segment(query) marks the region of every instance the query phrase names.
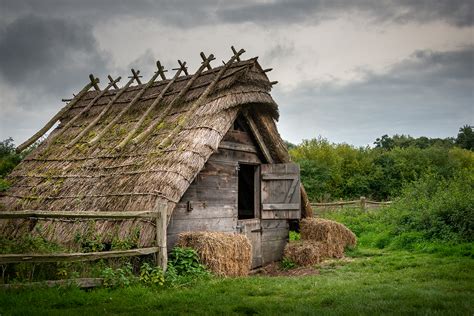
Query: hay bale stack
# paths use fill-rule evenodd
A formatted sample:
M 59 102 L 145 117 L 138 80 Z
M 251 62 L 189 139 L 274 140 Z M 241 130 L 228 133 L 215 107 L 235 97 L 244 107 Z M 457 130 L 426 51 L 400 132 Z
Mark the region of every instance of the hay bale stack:
M 246 236 L 239 234 L 231 234 L 219 232 L 184 232 L 179 235 L 177 246 L 182 247 L 189 247 L 196 250 L 202 263 L 215 274 L 221 276 L 247 276 L 250 270 L 252 259 L 252 250 L 250 241 Z
M 313 241 L 322 241 L 326 242 L 335 249 L 339 247 L 343 249 L 348 246 L 356 246 L 356 238 L 355 234 L 342 224 L 329 220 L 318 218 L 306 218 L 300 222 L 301 239 Z
M 320 249 L 319 245 L 322 242 L 316 242 L 299 241 L 293 242 L 287 244 L 284 249 L 284 256 L 300 266 L 306 266 L 318 264 L 322 260 L 324 248 Z
M 300 223 L 301 240 L 297 242 L 292 242 L 286 245 L 284 252 L 284 256 L 301 266 L 307 266 L 317 264 L 326 258 L 340 258 L 344 257 L 344 251 L 347 246 L 356 246 L 356 237 L 348 228 L 341 224 L 333 221 L 317 218 L 305 218 Z

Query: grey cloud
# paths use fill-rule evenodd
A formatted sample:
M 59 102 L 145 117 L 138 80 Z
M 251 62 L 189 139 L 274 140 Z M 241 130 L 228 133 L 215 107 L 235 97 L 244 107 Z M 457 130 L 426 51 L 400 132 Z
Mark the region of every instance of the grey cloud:
M 280 106 L 282 120 L 280 126 L 283 135 L 293 142 L 298 142 L 303 138 L 316 137 L 319 133 L 333 141 L 352 143 L 358 145 L 371 144 L 375 138 L 384 134 L 407 133 L 417 136 L 422 135 L 436 137 L 454 136 L 461 125 L 474 123 L 474 47 L 466 47 L 460 50 L 444 52 L 418 51 L 408 58 L 393 66 L 388 72 L 381 74 L 365 71 L 363 80 L 342 86 L 329 83 L 306 82 L 290 92 L 275 91 L 275 96 Z
M 474 3 L 470 0 L 420 0 L 416 1 L 406 0 L 360 0 L 356 1 L 336 0 L 332 1 L 318 0 L 279 0 L 262 3 L 246 4 L 223 9 L 218 12 L 224 21 L 266 23 L 308 23 L 316 24 L 322 21 L 339 16 L 344 13 L 361 13 L 369 15 L 376 22 L 393 22 L 404 23 L 409 21 L 420 22 L 443 20 L 448 23 L 460 27 L 472 26 L 474 22 Z
M 28 15 L 19 18 L 3 28 L 0 33 L 0 75 L 6 83 L 19 89 L 48 89 L 47 93 L 56 94 L 63 93 L 72 87 L 76 87 L 78 80 L 85 83 L 89 71 L 93 69 L 97 75 L 104 75 L 107 67 L 106 54 L 98 49 L 98 45 L 93 35 L 91 27 L 61 19 L 50 18 L 46 19 L 33 15 Z
M 33 13 L 44 16 L 75 18 L 95 24 L 113 18 L 136 17 L 157 20 L 169 25 L 187 28 L 203 25 L 226 23 L 252 22 L 258 24 L 266 24 L 283 25 L 287 23 L 299 23 L 316 24 L 328 19 L 337 17 L 344 13 L 353 14 L 365 14 L 374 22 L 386 22 L 405 23 L 411 21 L 423 23 L 425 22 L 441 20 L 458 27 L 472 26 L 474 22 L 474 5 L 472 0 L 361 0 L 304 0 L 242 1 L 232 3 L 215 0 L 194 1 L 178 0 L 167 0 L 155 1 L 139 0 L 131 2 L 124 0 L 109 0 L 95 1 L 91 0 L 77 1 L 51 0 L 3 0 L 0 4 L 0 18 L 7 20 L 14 16 L 29 14 Z

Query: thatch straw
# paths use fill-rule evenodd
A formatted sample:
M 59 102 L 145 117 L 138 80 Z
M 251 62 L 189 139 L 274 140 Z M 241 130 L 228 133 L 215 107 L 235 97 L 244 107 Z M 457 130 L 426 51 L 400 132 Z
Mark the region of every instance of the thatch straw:
M 300 222 L 301 239 L 305 240 L 316 241 L 322 241 L 326 242 L 330 245 L 337 245 L 343 248 L 356 245 L 356 238 L 355 234 L 342 224 L 329 220 L 318 218 L 307 218 Z
M 94 91 L 89 92 L 62 115 L 60 124 L 40 146 L 31 152 L 14 170 L 8 178 L 12 185 L 8 191 L 0 193 L 0 210 L 19 210 L 69 211 L 73 212 L 90 211 L 153 211 L 159 201 L 167 202 L 169 216 L 191 183 L 217 148 L 241 110 L 246 107 L 255 118 L 262 118 L 265 124 L 259 125 L 276 163 L 286 162 L 289 158 L 276 129 L 275 121 L 278 117 L 278 109 L 270 94 L 271 84 L 255 58 L 249 60 L 233 63 L 218 82 L 216 89 L 196 111 L 194 117 L 176 136 L 167 150 L 159 150 L 158 145 L 179 123 L 188 112 L 193 101 L 197 99 L 212 81 L 222 67 L 217 67 L 202 73 L 184 95 L 181 102 L 176 103 L 146 140 L 134 146 L 126 146 L 119 153 L 115 149 L 134 127 L 156 98 L 168 84 L 169 80 L 155 82 L 128 111 L 124 112 L 116 123 L 100 140 L 96 146 L 91 146 L 87 143 L 92 139 L 120 114 L 143 87 L 143 85 L 127 87 L 113 105 L 79 142 L 70 148 L 65 147 L 104 110 L 111 98 L 119 94 L 121 90 L 109 90 L 86 111 L 82 112 L 100 92 Z M 32 231 L 36 225 L 54 233 L 54 238 L 69 245 L 72 235 L 81 232 L 87 224 L 82 222 L 47 221 L 40 218 L 37 222 L 0 220 L 0 235 L 7 235 L 12 231 Z M 155 231 L 151 224 L 137 221 L 109 222 L 97 226 L 97 235 L 104 236 L 113 232 L 115 227 L 133 226 L 141 231 L 140 245 L 151 246 L 155 240 Z M 189 82 L 192 75 L 177 78 L 143 123 L 143 128 L 160 115 Z M 74 118 L 73 122 L 67 129 L 61 130 Z
M 214 274 L 221 276 L 247 276 L 250 270 L 252 259 L 252 250 L 250 242 L 246 236 L 239 234 L 233 234 L 218 232 L 186 232 L 180 234 L 178 240 L 177 245 L 181 247 L 190 247 L 196 250 L 202 263 L 208 267 Z

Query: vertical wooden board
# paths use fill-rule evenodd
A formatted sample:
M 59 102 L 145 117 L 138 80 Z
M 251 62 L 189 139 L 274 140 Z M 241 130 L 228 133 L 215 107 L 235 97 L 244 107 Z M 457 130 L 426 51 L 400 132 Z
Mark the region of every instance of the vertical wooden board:
M 298 219 L 301 215 L 301 199 L 299 187 L 299 166 L 291 163 L 284 164 L 265 164 L 260 167 L 262 168 L 261 201 L 263 206 L 262 211 L 262 219 Z M 295 204 L 300 206 L 295 209 Z
M 264 241 L 262 242 L 263 254 L 262 252 L 263 260 L 263 264 L 267 264 L 272 262 L 281 260 L 283 256 L 285 246 L 286 246 L 287 242 L 286 240 L 280 239 L 281 240 L 276 240 Z
M 248 219 L 246 220 L 238 220 L 238 226 L 242 227 L 241 233 L 247 236 L 252 246 L 252 268 L 258 267 L 262 265 L 262 240 L 261 219 Z

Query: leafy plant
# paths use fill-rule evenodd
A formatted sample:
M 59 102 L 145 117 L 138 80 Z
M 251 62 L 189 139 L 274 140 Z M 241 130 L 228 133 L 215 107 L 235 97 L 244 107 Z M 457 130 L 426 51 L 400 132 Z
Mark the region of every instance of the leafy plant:
M 125 264 L 122 268 L 114 269 L 110 267 L 104 268 L 100 276 L 103 278 L 103 286 L 107 288 L 116 288 L 120 287 L 122 288 L 127 287 L 136 282 L 137 279 L 133 273 L 131 264 Z
M 149 264 L 147 263 L 143 263 L 140 269 L 140 274 L 139 278 L 140 282 L 141 282 L 146 285 L 154 285 L 163 286 L 165 281 L 163 270 L 158 267 L 153 267 Z
M 169 263 L 178 275 L 182 275 L 197 274 L 207 273 L 206 267 L 199 262 L 199 257 L 197 253 L 194 249 L 190 248 L 174 247 L 171 252 L 169 259 Z
M 297 267 L 297 264 L 290 259 L 284 256 L 280 263 L 281 268 L 286 271 L 289 270 L 293 269 Z
M 289 240 L 292 241 L 297 241 L 301 239 L 300 233 L 299 233 L 295 231 L 289 231 Z

